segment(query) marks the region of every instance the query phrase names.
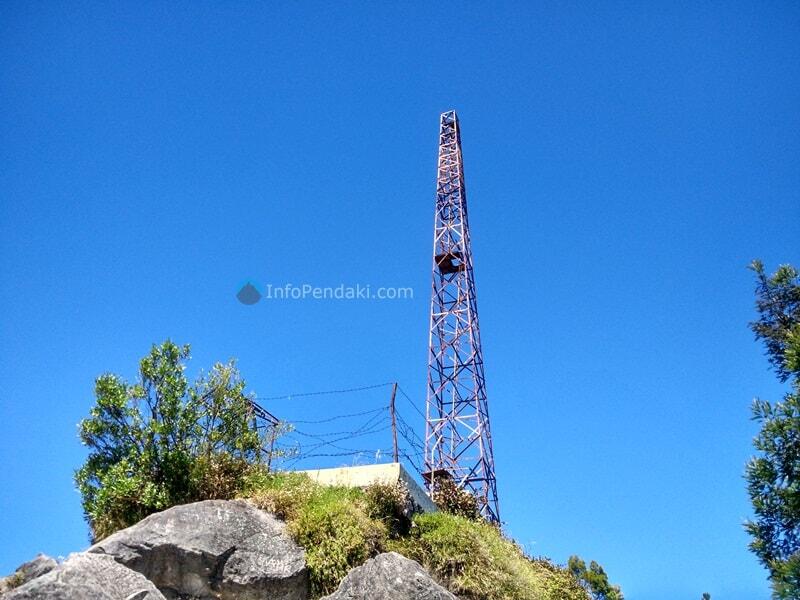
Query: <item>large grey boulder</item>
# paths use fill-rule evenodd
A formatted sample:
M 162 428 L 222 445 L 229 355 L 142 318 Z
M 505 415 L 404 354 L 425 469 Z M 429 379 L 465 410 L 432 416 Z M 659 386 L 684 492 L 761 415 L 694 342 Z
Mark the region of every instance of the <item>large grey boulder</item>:
M 381 554 L 352 570 L 342 581 L 337 591 L 321 600 L 458 600 L 455 596 L 435 582 L 425 570 L 416 562 L 393 552 Z
M 8 592 L 2 596 L 3 600 L 76 600 L 80 599 L 93 600 L 164 600 L 164 596 L 142 575 L 118 563 L 111 557 L 95 554 L 72 554 L 65 562 L 55 568 Z
M 0 578 L 0 594 L 13 588 L 18 587 L 56 568 L 58 564 L 56 560 L 44 554 L 38 554 L 35 558 L 18 567 L 13 574 L 4 578 Z
M 149 516 L 135 525 L 112 535 L 90 548 L 88 552 L 112 555 L 119 562 L 141 573 L 156 585 L 168 599 L 187 598 L 223 600 L 306 600 L 308 593 L 308 577 L 303 550 L 292 541 L 285 532 L 285 525 L 269 514 L 244 501 L 209 500 L 175 507 Z

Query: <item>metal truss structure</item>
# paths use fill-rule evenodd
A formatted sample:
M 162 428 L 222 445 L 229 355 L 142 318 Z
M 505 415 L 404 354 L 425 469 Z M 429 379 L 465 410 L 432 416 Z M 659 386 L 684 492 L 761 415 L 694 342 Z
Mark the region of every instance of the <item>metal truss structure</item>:
M 500 522 L 493 454 L 480 336 L 463 169 L 459 123 L 455 110 L 441 114 L 440 126 L 436 202 L 433 250 L 433 269 L 426 414 L 425 455 L 425 478 L 430 492 L 438 477 L 449 477 L 460 487 L 475 494 L 482 517 L 491 522 Z
M 281 423 L 279 419 L 260 405 L 250 398 L 249 402 L 255 427 L 258 433 L 262 443 L 261 450 L 262 454 L 266 456 L 268 470 L 272 465 L 274 448 L 279 427 Z

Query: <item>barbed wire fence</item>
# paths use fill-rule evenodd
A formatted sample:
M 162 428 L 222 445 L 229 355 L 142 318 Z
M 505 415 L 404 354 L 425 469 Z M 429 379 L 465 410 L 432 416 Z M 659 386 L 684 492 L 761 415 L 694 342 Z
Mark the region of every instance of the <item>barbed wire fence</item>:
M 253 398 L 252 403 L 257 425 L 264 441 L 264 450 L 270 467 L 285 470 L 296 470 L 393 462 L 395 458 L 421 476 L 423 471 L 424 443 L 420 434 L 424 431 L 425 415 L 420 407 L 396 381 L 358 387 Z M 301 406 L 291 402 L 296 399 L 307 399 L 324 396 L 349 397 L 338 402 L 339 406 L 363 407 L 365 409 L 332 415 L 329 406 L 314 405 L 312 409 L 320 419 L 292 418 L 292 413 L 308 412 L 309 406 L 305 403 Z M 373 392 L 366 401 L 352 398 L 361 392 Z M 286 404 L 278 411 L 272 407 L 277 404 Z M 267 406 L 279 413 L 279 417 L 267 410 Z

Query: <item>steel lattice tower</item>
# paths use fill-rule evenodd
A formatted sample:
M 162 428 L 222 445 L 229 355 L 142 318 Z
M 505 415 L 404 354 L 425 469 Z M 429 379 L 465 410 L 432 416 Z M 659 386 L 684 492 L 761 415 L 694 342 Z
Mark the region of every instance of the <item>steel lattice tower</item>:
M 439 146 L 433 252 L 433 267 L 427 398 L 426 406 L 427 416 L 425 442 L 425 476 L 430 492 L 435 478 L 450 476 L 457 485 L 472 492 L 476 496 L 482 516 L 492 522 L 499 522 L 499 514 L 493 454 L 480 338 L 463 169 L 459 123 L 455 110 L 441 114 L 440 122 Z

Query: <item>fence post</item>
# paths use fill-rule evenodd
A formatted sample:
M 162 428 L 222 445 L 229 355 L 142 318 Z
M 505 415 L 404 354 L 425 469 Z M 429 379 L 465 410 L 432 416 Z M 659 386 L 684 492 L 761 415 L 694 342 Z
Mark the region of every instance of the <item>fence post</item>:
M 397 436 L 395 402 L 397 387 L 396 381 L 393 385 L 392 390 L 390 404 L 391 421 L 393 441 L 393 459 L 395 463 L 399 463 L 399 456 Z

